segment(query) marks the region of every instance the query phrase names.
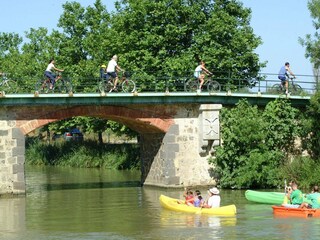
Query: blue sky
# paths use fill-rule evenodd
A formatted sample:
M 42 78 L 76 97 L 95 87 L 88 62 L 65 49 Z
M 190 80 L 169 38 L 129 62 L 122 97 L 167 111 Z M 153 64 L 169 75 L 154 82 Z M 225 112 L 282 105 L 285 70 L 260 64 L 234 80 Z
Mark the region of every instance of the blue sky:
M 298 37 L 303 37 L 307 34 L 315 32 L 307 5 L 307 0 L 242 0 L 244 6 L 252 8 L 252 14 L 251 25 L 254 29 L 254 33 L 262 38 L 263 43 L 256 51 L 260 57 L 260 61 L 268 61 L 267 67 L 262 71 L 265 73 L 277 73 L 282 65 L 287 61 L 290 62 L 292 71 L 298 75 L 312 75 L 312 67 L 309 61 L 304 56 L 305 50 L 298 42 Z M 17 0 L 1 0 L 0 28 L 0 32 L 12 32 L 19 33 L 22 37 L 25 31 L 27 31 L 31 28 L 45 27 L 50 30 L 56 27 L 59 17 L 62 12 L 62 4 L 66 2 L 62 0 L 31 0 L 27 1 Z M 106 5 L 109 11 L 113 10 L 114 0 L 103 0 L 103 4 Z M 94 5 L 95 0 L 79 0 L 82 6 Z

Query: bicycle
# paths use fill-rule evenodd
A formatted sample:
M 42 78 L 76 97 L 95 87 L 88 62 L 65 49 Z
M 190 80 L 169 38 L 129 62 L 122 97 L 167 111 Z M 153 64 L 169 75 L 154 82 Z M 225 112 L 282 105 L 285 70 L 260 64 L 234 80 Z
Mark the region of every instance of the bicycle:
M 114 80 L 115 80 L 111 75 L 107 75 L 106 78 L 107 79 L 102 79 L 99 83 L 99 87 L 98 85 L 99 90 L 101 93 L 106 92 L 113 92 L 113 91 L 117 92 L 120 85 L 121 87 L 121 91 L 125 93 L 130 92 L 132 93 L 133 92 L 136 90 L 136 86 L 134 81 L 129 79 L 129 74 L 128 72 L 124 72 L 121 77 L 120 76 L 116 88 L 114 85 Z
M 293 81 L 294 77 L 289 77 L 287 78 L 288 82 L 288 91 L 293 94 L 300 94 L 303 90 L 301 86 L 297 84 Z M 285 94 L 286 90 L 285 87 L 285 82 L 281 82 L 281 83 L 274 84 L 271 88 L 271 91 L 280 94 Z
M 17 93 L 18 91 L 18 86 L 17 82 L 8 78 L 6 73 L 2 73 L 1 76 L 2 76 L 0 82 L 0 86 L 1 90 L 5 92 L 6 93 Z
M 203 86 L 206 86 L 208 92 L 220 92 L 221 88 L 221 86 L 219 82 L 211 79 L 211 76 L 208 77 L 210 78 L 208 78 L 204 81 Z M 193 79 L 188 80 L 186 83 L 186 88 L 185 90 L 189 92 L 194 92 L 198 90 L 199 88 L 199 81 L 197 78 L 193 77 Z
M 56 92 L 61 93 L 68 93 L 72 92 L 72 85 L 70 81 L 70 80 L 62 78 L 62 76 L 60 73 L 56 76 L 55 80 L 55 84 L 53 88 L 50 80 L 51 79 L 44 75 L 45 78 L 40 80 L 37 82 L 35 87 L 37 92 L 40 93 L 52 93 Z

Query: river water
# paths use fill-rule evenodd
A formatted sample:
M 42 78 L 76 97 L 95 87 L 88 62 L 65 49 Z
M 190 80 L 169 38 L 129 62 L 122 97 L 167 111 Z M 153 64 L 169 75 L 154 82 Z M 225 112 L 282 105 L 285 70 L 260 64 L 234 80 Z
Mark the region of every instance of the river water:
M 108 239 L 112 240 L 137 239 L 229 239 L 318 239 L 320 235 L 320 219 L 314 218 L 303 219 L 299 218 L 274 218 L 270 205 L 249 203 L 244 196 L 244 191 L 221 190 L 222 205 L 236 203 L 238 214 L 234 217 L 217 217 L 204 215 L 173 212 L 162 208 L 159 203 L 159 196 L 163 194 L 177 198 L 182 198 L 181 190 L 177 190 L 147 187 L 140 187 L 139 181 L 140 177 L 139 172 L 87 169 L 41 167 L 27 166 L 26 171 L 27 192 L 26 196 L 15 198 L 0 198 L 0 239 L 13 240 L 19 239 L 28 240 L 48 240 L 91 239 L 95 240 Z

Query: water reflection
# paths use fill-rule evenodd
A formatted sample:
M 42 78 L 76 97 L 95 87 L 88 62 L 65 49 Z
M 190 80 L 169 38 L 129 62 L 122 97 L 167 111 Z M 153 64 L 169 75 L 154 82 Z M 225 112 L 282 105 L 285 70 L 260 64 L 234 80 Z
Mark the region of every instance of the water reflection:
M 71 183 L 51 184 L 45 184 L 44 186 L 47 191 L 73 189 L 93 189 L 100 188 L 98 189 L 105 188 L 116 188 L 125 187 L 123 188 L 130 187 L 136 187 L 141 186 L 141 182 L 139 181 L 127 181 L 125 182 L 100 182 L 80 183 Z
M 171 211 L 166 209 L 162 209 L 161 212 L 161 224 L 164 226 L 172 226 L 174 225 L 178 227 L 180 226 L 185 227 L 185 226 L 192 227 L 206 227 L 215 228 L 216 230 L 222 226 L 235 226 L 237 221 L 236 217 L 225 217 L 215 216 L 200 214 L 194 214 L 178 212 Z
M 26 200 L 24 197 L 19 197 L 17 198 L 0 198 L 0 231 L 1 233 L 7 232 L 24 231 L 26 227 L 25 224 L 25 220 L 26 220 L 25 216 Z
M 244 191 L 221 190 L 223 205 L 233 204 L 237 206 L 237 216 L 231 217 L 220 217 L 201 214 L 191 214 L 166 210 L 160 206 L 159 199 L 161 194 L 176 198 L 182 197 L 182 191 L 174 189 L 169 189 L 146 187 L 141 188 L 138 183 L 140 178 L 139 172 L 117 172 L 105 170 L 36 168 L 26 169 L 27 191 L 26 198 L 0 199 L 0 239 L 12 240 L 57 239 L 61 240 L 72 239 L 115 239 L 119 240 L 130 239 L 226 239 L 230 240 L 237 239 L 317 239 L 320 235 L 318 230 L 320 223 L 320 218 L 304 219 L 278 219 L 273 217 L 271 205 L 254 204 L 247 201 L 244 197 Z M 205 193 L 205 188 L 200 190 Z

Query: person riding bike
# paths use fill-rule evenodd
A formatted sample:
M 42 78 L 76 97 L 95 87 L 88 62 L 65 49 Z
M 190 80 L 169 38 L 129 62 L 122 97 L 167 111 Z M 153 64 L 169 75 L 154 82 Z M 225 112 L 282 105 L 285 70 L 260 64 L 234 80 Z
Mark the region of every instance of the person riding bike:
M 204 61 L 200 61 L 199 65 L 196 68 L 194 72 L 194 77 L 198 79 L 200 83 L 199 88 L 200 92 L 202 88 L 202 86 L 204 83 L 205 74 L 209 75 L 213 75 L 212 74 L 207 68 L 206 70 L 205 63 Z
M 107 79 L 106 66 L 107 65 L 102 64 L 100 68 L 100 78 L 103 79 Z
M 292 71 L 291 71 L 289 62 L 286 62 L 284 66 L 281 67 L 279 72 L 278 77 L 281 81 L 281 85 L 284 86 L 285 86 L 286 92 L 286 94 L 290 93 L 288 91 L 288 82 L 289 74 L 293 76 L 295 79 L 295 76 Z
M 112 90 L 111 91 L 116 89 L 118 80 L 118 77 L 117 72 L 119 71 L 123 71 L 117 63 L 117 55 L 114 55 L 110 61 L 109 62 L 107 68 L 107 77 L 108 79 L 110 75 L 114 80 L 114 86 Z
M 52 69 L 59 72 L 63 72 L 64 70 L 56 68 L 54 64 L 55 64 L 55 60 L 54 59 L 50 59 L 49 63 L 45 71 L 44 75 L 49 78 L 51 83 L 50 88 L 51 89 L 53 89 L 54 88 L 56 76 L 55 75 L 52 71 Z

